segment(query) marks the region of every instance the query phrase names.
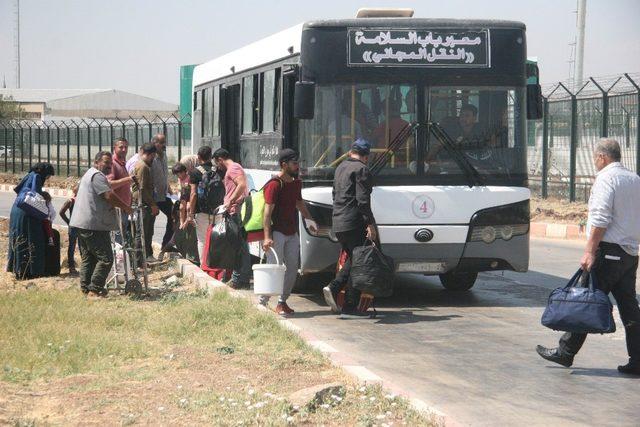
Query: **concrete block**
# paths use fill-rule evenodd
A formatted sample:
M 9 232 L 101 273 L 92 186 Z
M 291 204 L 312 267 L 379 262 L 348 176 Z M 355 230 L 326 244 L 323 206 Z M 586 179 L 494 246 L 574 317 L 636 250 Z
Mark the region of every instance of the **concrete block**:
M 567 234 L 567 225 L 565 224 L 547 224 L 547 230 L 546 235 L 547 237 L 558 238 L 566 238 Z

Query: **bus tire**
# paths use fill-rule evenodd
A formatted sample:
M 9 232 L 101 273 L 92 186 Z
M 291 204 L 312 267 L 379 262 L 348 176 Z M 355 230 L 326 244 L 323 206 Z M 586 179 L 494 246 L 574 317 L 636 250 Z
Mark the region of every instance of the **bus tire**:
M 439 275 L 441 283 L 446 290 L 453 291 L 467 291 L 471 289 L 474 285 L 477 278 L 478 274 L 477 272 L 461 272 L 452 271 Z

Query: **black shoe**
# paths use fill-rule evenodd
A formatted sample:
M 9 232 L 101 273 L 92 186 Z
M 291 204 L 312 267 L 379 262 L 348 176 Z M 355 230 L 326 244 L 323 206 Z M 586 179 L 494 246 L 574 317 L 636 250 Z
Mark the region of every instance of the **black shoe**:
M 537 353 L 543 358 L 549 361 L 559 364 L 563 366 L 568 367 L 572 366 L 573 362 L 573 356 L 567 355 L 562 355 L 557 348 L 550 349 L 539 345 L 536 348 Z
M 640 376 L 640 366 L 639 364 L 635 364 L 627 363 L 629 364 L 618 366 L 618 368 L 617 368 L 620 373 L 632 375 Z
M 340 311 L 337 304 L 337 299 L 338 293 L 332 289 L 330 285 L 323 287 L 323 294 L 325 302 L 329 305 L 333 313 L 339 313 Z
M 340 319 L 354 319 L 371 318 L 371 314 L 366 312 L 361 312 L 354 308 L 352 309 L 345 309 L 343 308 L 340 315 Z

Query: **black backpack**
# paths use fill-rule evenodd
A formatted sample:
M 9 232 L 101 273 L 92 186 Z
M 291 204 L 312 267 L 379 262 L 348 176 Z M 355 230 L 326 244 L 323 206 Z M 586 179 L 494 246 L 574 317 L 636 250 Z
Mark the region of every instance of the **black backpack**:
M 197 187 L 197 206 L 200 213 L 213 214 L 215 209 L 223 203 L 225 194 L 225 188 L 221 177 L 214 168 L 207 170 L 202 166 L 198 166 L 196 169 L 202 173 L 202 178 Z

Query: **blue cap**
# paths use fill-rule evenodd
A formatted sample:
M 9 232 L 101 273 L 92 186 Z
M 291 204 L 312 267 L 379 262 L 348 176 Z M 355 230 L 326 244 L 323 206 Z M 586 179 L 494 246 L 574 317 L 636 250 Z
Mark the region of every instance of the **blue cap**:
M 358 154 L 363 155 L 369 155 L 371 148 L 371 143 L 366 140 L 362 138 L 359 138 L 352 144 L 351 149 L 357 152 Z

